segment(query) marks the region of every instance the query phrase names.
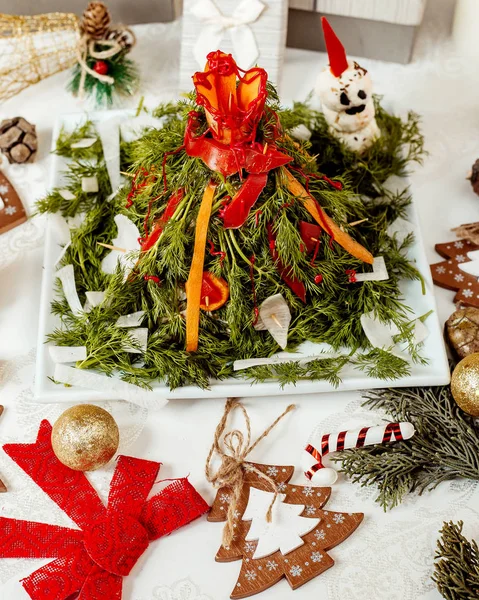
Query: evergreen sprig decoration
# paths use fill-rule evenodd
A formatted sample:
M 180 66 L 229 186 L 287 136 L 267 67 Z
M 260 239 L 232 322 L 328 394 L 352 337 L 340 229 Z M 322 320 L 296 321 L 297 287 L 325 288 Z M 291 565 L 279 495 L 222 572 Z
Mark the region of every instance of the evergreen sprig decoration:
M 81 22 L 81 33 L 77 53 L 77 62 L 73 69 L 71 78 L 68 88 L 74 95 L 79 97 L 92 96 L 98 107 L 107 108 L 113 104 L 116 96 L 127 96 L 135 93 L 139 83 L 139 73 L 136 64 L 127 56 L 136 41 L 135 35 L 131 29 L 123 26 L 111 26 L 110 14 L 106 5 L 100 1 L 89 2 Z
M 72 242 L 61 263 L 74 265 L 77 289 L 82 303 L 88 290 L 105 290 L 108 300 L 88 313 L 88 318 L 73 316 L 62 296 L 52 304 L 52 310 L 64 323 L 47 338 L 56 345 L 87 345 L 88 357 L 79 367 L 94 368 L 106 373 L 119 372 L 126 381 L 142 385 L 161 379 L 171 388 L 190 383 L 206 388 L 211 378 L 244 377 L 256 382 L 276 377 L 282 385 L 305 378 L 326 380 L 337 386 L 341 380 L 341 370 L 349 363 L 372 377 L 392 380 L 410 373 L 410 362 L 369 346 L 359 321 L 362 314 L 373 311 L 382 322 L 394 321 L 407 344 L 413 341 L 412 313 L 405 304 L 398 284 L 403 278 L 421 281 L 421 276 L 406 256 L 413 239 L 412 235 L 401 241 L 387 233 L 388 226 L 399 216 L 405 216 L 410 200 L 408 193 L 389 194 L 373 200 L 355 195 L 346 184 L 341 192 L 317 177 L 309 180 L 309 190 L 330 216 L 375 256 L 384 256 L 390 279 L 351 285 L 346 270 L 361 272 L 370 268 L 323 235 L 315 262 L 303 251 L 298 222 L 312 220 L 309 214 L 286 187 L 281 169 L 270 172 L 267 184 L 242 228 L 225 230 L 220 214 L 226 196 L 232 197 L 241 184 L 238 174 L 224 179 L 214 174 L 202 161 L 182 151 L 187 116 L 193 109 L 203 116 L 193 97 L 158 107 L 153 115 L 164 118 L 163 130 L 150 129 L 136 142 L 121 145 L 121 169 L 135 177 L 139 172 L 141 184 L 127 209 L 127 198 L 132 186 L 127 184 L 111 201 L 105 164 L 96 143 L 84 154 L 75 154 L 67 172 L 69 188 L 77 199 L 69 205 L 55 189 L 37 205 L 40 212 L 60 212 L 65 216 L 86 211 L 84 222 L 71 233 Z M 227 280 L 231 292 L 228 302 L 216 312 L 201 312 L 198 352 L 185 352 L 184 286 L 192 259 L 195 223 L 202 194 L 212 176 L 218 184 L 207 236 L 217 254 L 206 251 L 204 269 Z M 238 359 L 268 357 L 279 349 L 271 335 L 253 328 L 254 305 L 279 292 L 286 298 L 292 314 L 287 346 L 291 351 L 304 341 L 324 342 L 341 351 L 339 356 L 300 364 L 293 362 L 271 366 L 255 367 L 234 373 L 233 362 Z M 122 273 L 110 276 L 101 272 L 101 261 L 109 251 L 97 244 L 110 243 L 116 234 L 115 216 L 122 213 L 134 222 L 143 236 L 163 212 L 172 193 L 181 188 L 186 192 L 155 246 L 142 253 L 133 276 L 125 280 Z M 291 139 L 291 128 L 310 117 L 307 109 L 281 111 L 276 94 L 270 86 L 267 110 L 258 125 L 258 139 L 263 139 L 269 133 L 275 111 L 285 133 L 276 143 L 278 150 L 291 156 L 306 174 L 323 174 L 322 158 L 309 155 L 308 145 Z M 144 325 L 150 330 L 143 367 L 117 343 L 108 343 L 107 334 L 119 316 L 141 310 L 146 312 Z M 266 224 L 273 223 L 278 256 L 305 285 L 308 299 L 305 305 L 282 280 L 271 255 Z M 85 129 L 59 136 L 56 152 L 66 155 L 72 142 L 85 137 L 98 137 L 89 123 Z M 88 169 L 95 169 L 101 187 L 98 195 L 81 195 L 81 178 Z M 410 345 L 412 361 L 424 362 L 419 349 Z M 166 192 L 161 166 L 165 157 Z M 368 219 L 356 228 L 347 223 Z M 332 178 L 342 181 L 342 172 L 337 171 Z M 320 285 L 314 281 L 318 272 L 323 276 Z M 151 277 L 160 279 L 160 286 Z
M 479 598 L 479 548 L 475 540 L 470 541 L 462 534 L 463 522 L 455 523 L 451 521 L 444 524 L 440 532 L 441 537 L 438 541 L 438 547 L 435 557 L 435 569 L 432 578 L 436 584 L 439 591 L 446 600 L 473 600 Z
M 410 421 L 417 431 L 412 438 L 406 441 L 344 451 L 332 460 L 341 463 L 341 470 L 355 483 L 359 483 L 363 486 L 377 486 L 379 493 L 376 500 L 386 510 L 398 506 L 407 494 L 414 492 L 422 493 L 433 489 L 442 482 L 458 478 L 479 480 L 479 433 L 472 418 L 461 410 L 453 399 L 449 386 L 438 387 L 386 389 L 368 392 L 363 406 L 384 411 L 395 421 Z
M 116 97 L 131 96 L 137 91 L 139 83 L 139 73 L 137 65 L 134 61 L 127 57 L 127 51 L 125 50 L 111 58 L 103 61 L 106 66 L 105 72 L 114 79 L 114 83 L 108 83 L 100 81 L 89 73 L 86 74 L 83 86 L 83 93 L 87 96 L 94 96 L 95 104 L 100 108 L 108 108 L 114 105 Z M 81 65 L 76 64 L 73 68 L 71 80 L 68 85 L 68 89 L 74 96 L 78 96 L 81 92 L 82 70 Z M 93 70 L 98 63 L 97 59 L 89 57 L 85 60 L 88 67 Z

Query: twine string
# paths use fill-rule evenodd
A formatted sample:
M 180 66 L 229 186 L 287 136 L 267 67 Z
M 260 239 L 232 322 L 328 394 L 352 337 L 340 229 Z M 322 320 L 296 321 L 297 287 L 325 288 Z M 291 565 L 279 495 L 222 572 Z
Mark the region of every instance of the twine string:
M 205 469 L 205 474 L 208 481 L 217 489 L 224 487 L 230 488 L 232 492 L 227 514 L 227 518 L 223 533 L 223 546 L 229 547 L 233 539 L 235 512 L 242 493 L 246 472 L 252 472 L 265 481 L 273 491 L 273 497 L 266 514 L 266 520 L 269 524 L 272 519 L 272 510 L 278 496 L 278 487 L 273 478 L 264 473 L 251 464 L 245 465 L 245 459 L 256 447 L 276 426 L 286 415 L 294 409 L 296 405 L 289 405 L 283 413 L 251 444 L 251 428 L 249 416 L 244 406 L 235 398 L 229 398 L 226 402 L 223 415 L 216 429 L 213 443 L 207 458 Z M 246 436 L 239 430 L 232 430 L 225 433 L 229 415 L 237 408 L 241 410 L 244 418 L 246 429 Z M 221 458 L 221 464 L 215 472 L 213 469 L 211 463 L 215 453 Z

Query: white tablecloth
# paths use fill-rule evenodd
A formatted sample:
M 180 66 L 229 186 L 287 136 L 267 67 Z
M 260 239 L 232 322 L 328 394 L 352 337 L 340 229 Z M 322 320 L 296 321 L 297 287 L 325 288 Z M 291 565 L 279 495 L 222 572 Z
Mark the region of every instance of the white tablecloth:
M 430 6 L 417 45 L 415 61 L 408 67 L 361 60 L 372 74 L 376 92 L 383 94 L 386 105 L 402 114 L 411 108 L 422 114 L 429 155 L 411 179 L 430 263 L 437 260 L 433 244 L 451 239 L 450 227 L 479 219 L 479 199 L 472 192 L 464 176 L 479 153 L 479 113 L 476 106 L 479 95 L 479 66 L 456 55 L 446 38 L 452 0 L 435 0 Z M 443 484 L 430 494 L 409 497 L 401 506 L 386 514 L 374 502 L 375 492 L 342 481 L 333 488 L 330 509 L 365 512 L 364 522 L 348 540 L 330 552 L 337 564 L 326 573 L 293 593 L 284 580 L 260 596 L 265 600 L 324 598 L 331 600 L 432 600 L 440 597 L 430 579 L 437 534 L 444 520 L 464 519 L 466 534 L 479 538 L 479 491 L 477 483 L 460 481 Z M 32 403 L 39 292 L 42 273 L 43 218 L 37 218 L 0 237 L 0 402 L 7 407 L 0 421 L 0 442 L 33 441 L 41 418 L 55 421 L 66 405 L 39 405 Z M 213 561 L 221 536 L 221 524 L 208 524 L 204 518 L 149 547 L 124 584 L 124 600 L 223 600 L 229 597 L 239 571 L 239 563 L 220 564 Z M 191 481 L 210 502 L 214 493 L 204 479 L 204 461 L 223 407 L 221 400 L 174 401 L 157 413 L 123 403 L 107 404 L 121 428 L 121 452 L 163 462 L 162 478 L 190 475 Z M 46 191 L 52 126 L 57 114 L 79 110 L 79 104 L 64 91 L 68 73 L 59 74 L 23 92 L 0 107 L 0 117 L 24 116 L 37 125 L 41 148 L 36 164 L 5 168 L 32 213 L 34 201 Z M 273 464 L 297 464 L 302 445 L 316 422 L 333 429 L 370 424 L 374 418 L 360 407 L 359 392 L 295 398 L 298 408 L 254 451 L 253 460 Z M 149 106 L 174 96 L 178 59 L 179 24 L 138 26 L 138 44 L 133 54 L 142 67 L 143 93 Z M 72 526 L 68 519 L 4 453 L 0 451 L 0 474 L 10 491 L 0 497 L 0 515 Z M 326 59 L 323 54 L 287 49 L 282 90 L 284 102 L 305 99 Z M 0 598 L 7 600 L 28 598 L 17 581 L 40 565 L 40 561 L 0 560 Z M 253 422 L 253 433 L 259 434 L 292 399 L 285 396 L 246 401 Z M 94 484 L 105 499 L 113 465 L 90 475 Z M 452 292 L 436 290 L 441 320 L 453 312 Z M 304 483 L 298 468 L 295 478 Z

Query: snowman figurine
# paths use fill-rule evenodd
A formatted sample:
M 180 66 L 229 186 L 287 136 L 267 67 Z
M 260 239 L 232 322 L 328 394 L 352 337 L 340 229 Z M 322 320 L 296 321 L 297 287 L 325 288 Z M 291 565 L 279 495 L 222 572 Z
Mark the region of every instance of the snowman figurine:
M 372 82 L 367 70 L 363 68 L 353 61 L 348 60 L 343 46 L 326 18 L 322 16 L 322 23 L 326 46 L 330 63 L 319 75 L 316 87 L 316 92 L 320 99 L 323 112 L 331 133 L 352 150 L 361 153 L 368 149 L 380 135 L 380 131 L 375 119 L 375 111 L 372 93 Z

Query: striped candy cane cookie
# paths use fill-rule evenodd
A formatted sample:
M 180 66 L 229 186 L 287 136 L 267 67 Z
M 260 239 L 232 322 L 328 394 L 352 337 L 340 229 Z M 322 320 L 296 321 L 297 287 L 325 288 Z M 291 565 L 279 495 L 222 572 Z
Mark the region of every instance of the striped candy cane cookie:
M 302 464 L 306 477 L 313 483 L 317 485 L 330 485 L 334 484 L 338 476 L 335 469 L 326 467 L 321 463 L 324 456 L 333 452 L 396 441 L 411 439 L 415 432 L 414 426 L 408 422 L 392 423 L 380 426 L 366 427 L 355 430 L 343 431 L 316 436 L 313 434 L 312 438 L 304 450 Z

